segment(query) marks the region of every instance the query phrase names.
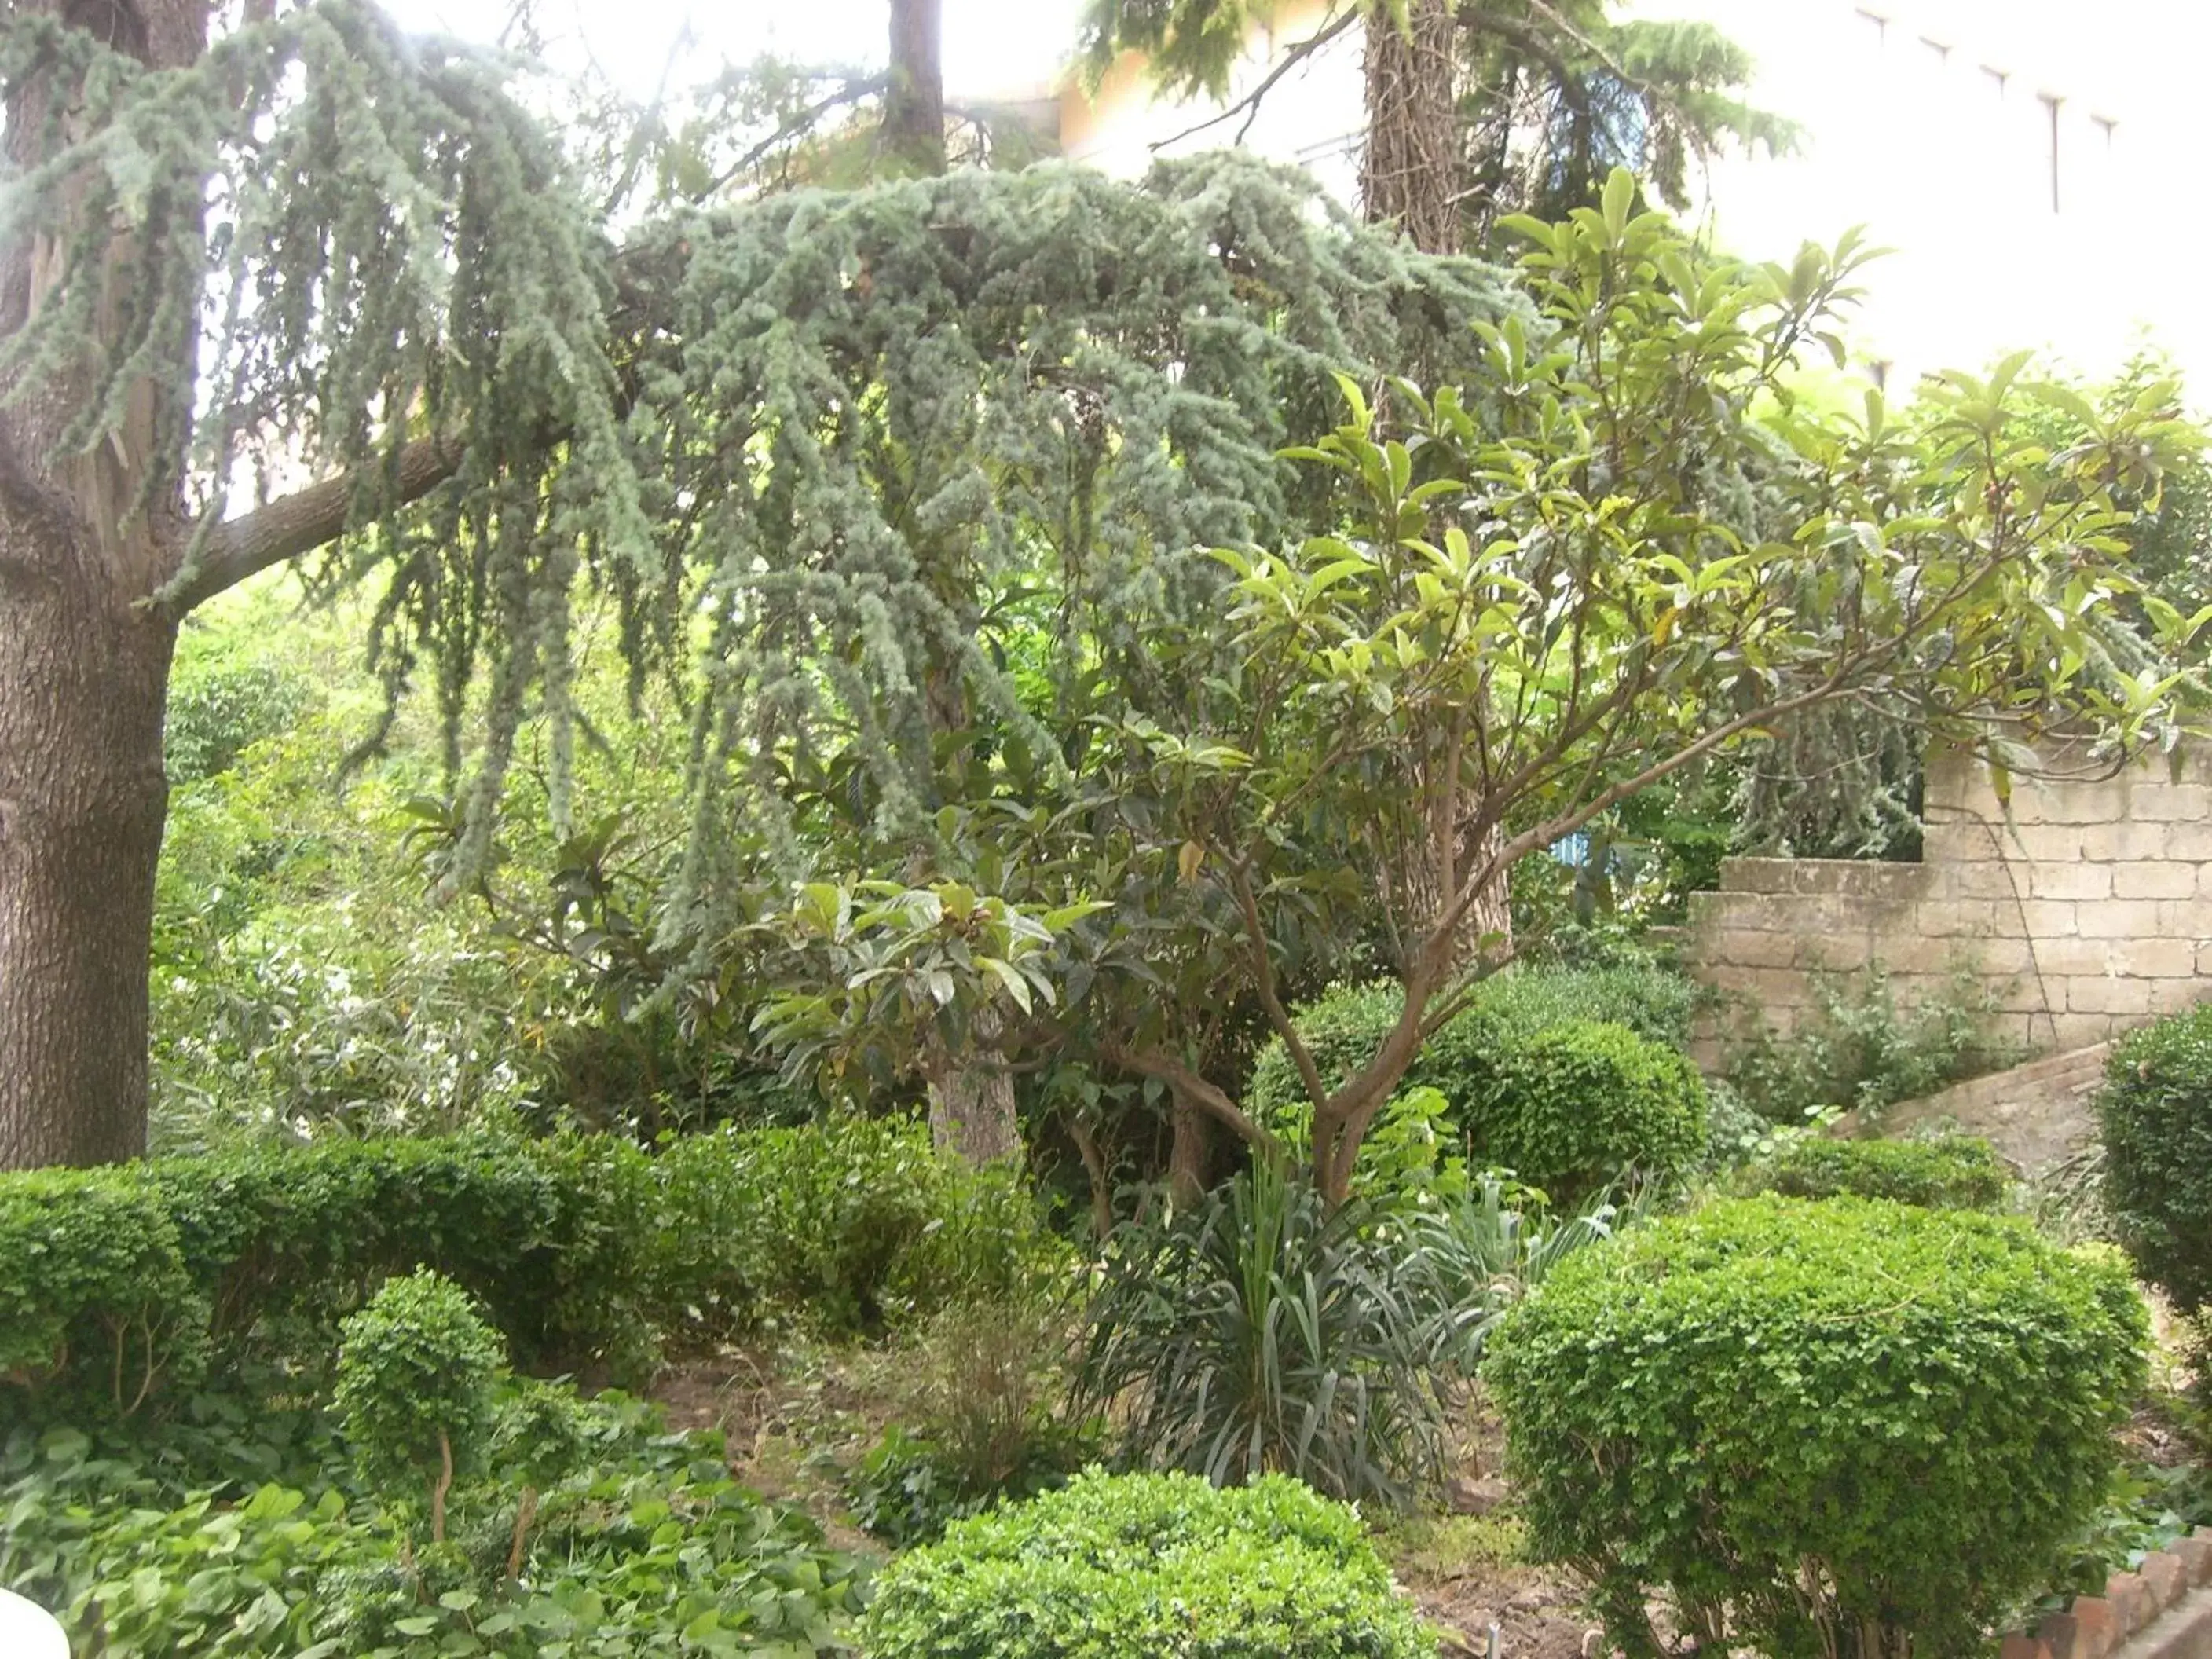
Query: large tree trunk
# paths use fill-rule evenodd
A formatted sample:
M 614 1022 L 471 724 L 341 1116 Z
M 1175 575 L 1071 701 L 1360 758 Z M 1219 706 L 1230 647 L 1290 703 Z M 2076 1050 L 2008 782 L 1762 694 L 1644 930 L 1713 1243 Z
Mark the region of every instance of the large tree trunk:
M 1459 251 L 1461 143 L 1455 100 L 1456 27 L 1453 0 L 1410 0 L 1410 31 L 1401 31 L 1384 8 L 1376 7 L 1369 17 L 1365 46 L 1365 95 L 1368 131 L 1359 181 L 1363 211 L 1370 221 L 1396 222 L 1418 248 L 1435 253 Z
M 176 568 L 185 526 L 184 502 L 175 486 L 144 488 L 166 422 L 193 393 L 194 349 L 188 339 L 179 357 L 128 386 L 112 430 L 88 451 L 64 451 L 58 440 L 91 388 L 65 374 L 0 406 L 0 1165 L 87 1164 L 128 1158 L 145 1148 L 148 1105 L 149 968 L 155 872 L 167 804 L 161 741 L 175 621 L 144 603 Z M 207 0 L 112 0 L 52 8 L 156 70 L 191 64 L 206 46 Z M 72 228 L 61 225 L 0 247 L 0 338 L 34 315 L 60 276 Z M 17 87 L 6 113 L 6 143 L 16 167 L 36 166 L 50 100 L 75 95 L 37 76 Z M 136 252 L 126 233 L 109 242 L 94 326 L 112 339 L 121 331 Z
M 160 746 L 173 629 L 97 590 L 21 515 L 0 510 L 0 567 L 37 560 L 36 575 L 0 579 L 0 1165 L 89 1164 L 127 1158 L 144 1150 L 147 1117 L 149 953 L 155 871 L 167 800 Z
M 890 0 L 890 58 L 883 130 L 885 150 L 902 170 L 920 176 L 935 176 L 946 171 L 946 154 L 941 61 L 941 0 Z

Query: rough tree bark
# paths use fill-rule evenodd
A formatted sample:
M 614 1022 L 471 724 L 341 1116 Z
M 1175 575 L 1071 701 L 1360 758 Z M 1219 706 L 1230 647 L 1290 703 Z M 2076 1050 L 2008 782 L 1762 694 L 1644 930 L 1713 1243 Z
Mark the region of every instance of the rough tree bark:
M 889 72 L 882 134 L 887 153 L 905 169 L 923 177 L 944 173 L 947 165 L 941 64 L 942 0 L 890 0 Z
M 1454 0 L 1410 0 L 1407 30 L 1401 30 L 1382 7 L 1374 9 L 1367 23 L 1364 65 L 1367 133 L 1360 182 L 1362 211 L 1370 222 L 1395 223 L 1416 246 L 1430 253 L 1455 253 L 1462 249 L 1462 183 L 1466 167 L 1457 106 L 1458 20 Z M 1493 956 L 1510 953 L 1509 892 L 1502 881 L 1474 908 L 1459 939 L 1462 962 L 1486 947 Z M 1441 860 L 1408 871 L 1415 915 L 1434 915 L 1456 884 Z M 1493 852 L 1503 838 L 1494 830 L 1480 844 L 1457 848 L 1461 868 L 1478 853 Z
M 66 452 L 58 441 L 87 388 L 62 380 L 27 391 L 0 386 L 0 1168 L 116 1162 L 143 1151 L 147 1121 L 149 958 L 156 869 L 167 796 L 161 757 L 167 684 L 179 617 L 250 574 L 321 545 L 343 531 L 352 490 L 343 481 L 322 483 L 217 528 L 191 591 L 160 607 L 151 600 L 181 568 L 193 528 L 180 486 L 144 489 L 167 415 L 193 395 L 198 349 L 188 340 L 178 357 L 130 387 L 120 426 L 87 453 Z M 19 9 L 52 11 L 155 69 L 186 66 L 207 49 L 210 0 L 25 0 Z M 0 246 L 0 340 L 21 329 L 54 287 L 70 226 Z M 53 90 L 36 80 L 17 89 L 4 123 L 10 167 L 36 165 L 33 146 Z M 403 497 L 418 495 L 447 476 L 459 458 L 428 442 L 411 446 L 401 463 Z M 127 236 L 110 244 L 104 278 L 119 277 L 133 257 Z M 173 456 L 157 476 L 174 479 L 184 470 Z M 112 307 L 100 326 L 120 328 Z
M 1456 21 L 1453 0 L 1410 0 L 1407 31 L 1402 31 L 1384 8 L 1376 7 L 1368 20 L 1365 46 L 1365 104 L 1368 130 L 1359 180 L 1363 213 L 1372 222 L 1395 222 L 1417 246 L 1430 252 L 1457 252 L 1460 245 L 1460 179 L 1462 149 L 1455 101 Z
M 1000 1023 L 995 1010 L 986 1006 L 973 1019 L 970 1043 L 957 1054 L 935 1044 L 923 1064 L 933 1145 L 976 1167 L 1004 1158 L 1019 1158 L 1023 1152 L 1012 1078 L 995 1045 Z

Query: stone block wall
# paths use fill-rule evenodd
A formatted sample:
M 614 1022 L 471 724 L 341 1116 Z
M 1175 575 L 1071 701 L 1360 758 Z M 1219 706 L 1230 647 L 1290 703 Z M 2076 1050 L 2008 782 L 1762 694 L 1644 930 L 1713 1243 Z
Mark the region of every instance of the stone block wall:
M 1884 963 L 1901 1003 L 1946 987 L 1960 967 L 1978 975 L 1996 998 L 1997 1034 L 2035 1050 L 2069 1050 L 2103 1042 L 2124 1029 L 2212 995 L 2212 757 L 2192 757 L 2177 776 L 2162 757 L 2137 762 L 2115 775 L 2075 749 L 2046 750 L 2045 776 L 2014 778 L 2008 811 L 1980 763 L 1948 751 L 1930 758 L 1924 798 L 1924 859 L 1917 865 L 1740 858 L 1724 862 L 1720 890 L 1692 896 L 1685 955 L 1692 972 L 1719 988 L 1741 994 L 1784 1034 L 1813 1005 L 1815 974 Z

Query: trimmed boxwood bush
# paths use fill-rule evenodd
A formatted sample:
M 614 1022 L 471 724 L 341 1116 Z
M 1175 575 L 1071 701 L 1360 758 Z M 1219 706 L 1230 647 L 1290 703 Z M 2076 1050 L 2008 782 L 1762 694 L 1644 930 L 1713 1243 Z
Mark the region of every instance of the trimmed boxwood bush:
M 1826 1198 L 1848 1195 L 1886 1200 L 1932 1208 L 1995 1209 L 2002 1204 L 2012 1184 L 2011 1174 L 1989 1142 L 1977 1137 L 1950 1135 L 1918 1139 L 1802 1140 L 1782 1150 L 1768 1163 L 1748 1172 L 1749 1190 L 1770 1190 L 1791 1197 Z
M 493 1429 L 507 1358 L 499 1339 L 457 1284 L 428 1269 L 388 1280 L 367 1305 L 344 1321 L 333 1401 L 364 1474 L 386 1488 L 431 1487 L 437 1534 L 443 1535 L 443 1481 L 479 1468 Z
M 16 1174 L 0 1181 L 0 1423 L 15 1409 L 39 1415 L 49 1405 L 66 1407 L 80 1416 L 128 1414 L 164 1385 L 191 1382 L 204 1364 L 209 1305 L 179 1260 L 177 1229 L 161 1202 L 126 1170 L 50 1170 Z
M 1056 1659 L 1124 1655 L 1172 1659 L 1430 1659 L 1436 1650 L 1409 1604 L 1398 1595 L 1357 1514 L 1285 1476 L 1268 1475 L 1243 1488 L 1223 1490 L 1184 1474 L 1109 1475 L 1094 1469 L 1058 1492 L 952 1525 L 939 1543 L 911 1552 L 884 1568 L 861 1626 L 862 1647 L 874 1659 Z
M 1492 1334 L 1486 1374 L 1507 1423 L 1509 1466 L 1524 1490 L 1532 1542 L 1545 1558 L 1571 1562 L 1591 1579 L 1612 1639 L 1639 1659 L 1660 1651 L 1644 1607 L 1654 1593 L 1670 1598 L 1678 1628 L 1709 1652 L 1747 1646 L 1774 1656 L 1912 1652 L 1929 1659 L 1977 1652 L 1991 1620 L 2043 1585 L 2058 1546 L 2098 1507 L 2117 1456 L 2113 1433 L 2145 1377 L 2146 1310 L 2117 1261 L 2060 1250 L 2019 1219 L 1853 1199 L 1813 1201 L 1768 1196 L 1727 1202 L 1637 1230 L 1566 1261 Z
M 2120 1237 L 2144 1278 L 2166 1292 L 2183 1310 L 2195 1313 L 2212 1304 L 2212 1004 L 2128 1033 L 2117 1042 L 2107 1061 L 2105 1084 L 2095 1103 L 2106 1153 L 2103 1194 Z
M 1585 1021 L 1559 1024 L 1528 1038 L 1498 1056 L 1492 1081 L 1473 1110 L 1471 1139 L 1474 1153 L 1485 1163 L 1507 1168 L 1563 1205 L 1576 1206 L 1607 1184 L 1637 1175 L 1670 1176 L 1691 1168 L 1705 1152 L 1705 1102 L 1702 1080 L 1686 1058 L 1622 1026 Z

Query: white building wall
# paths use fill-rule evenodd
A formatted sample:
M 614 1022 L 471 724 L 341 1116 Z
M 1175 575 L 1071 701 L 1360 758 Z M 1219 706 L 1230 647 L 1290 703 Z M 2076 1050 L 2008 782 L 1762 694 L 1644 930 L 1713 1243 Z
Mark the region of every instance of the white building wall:
M 1828 243 L 1855 224 L 1892 253 L 1869 268 L 1851 343 L 1863 364 L 1881 363 L 1893 386 L 1942 367 L 1982 368 L 2002 352 L 2027 347 L 2092 375 L 2109 373 L 2148 339 L 2180 362 L 2200 403 L 2212 403 L 2212 312 L 2203 273 L 2212 248 L 2212 206 L 2200 181 L 2212 164 L 2212 0 L 1634 0 L 1638 15 L 1708 20 L 1747 47 L 1759 65 L 1751 100 L 1795 119 L 1804 131 L 1797 155 L 1718 157 L 1702 179 L 1693 216 L 1724 245 L 1751 258 L 1785 259 L 1807 239 Z M 1355 193 L 1361 113 L 1360 31 L 1356 26 L 1287 76 L 1271 93 L 1244 141 L 1264 155 L 1307 163 L 1348 203 Z M 1158 143 L 1212 111 L 1149 98 L 1135 64 L 1124 64 L 1087 109 L 1073 98 L 1062 113 L 1068 154 L 1127 176 L 1143 171 Z M 1285 46 L 1311 33 L 1312 17 L 1292 8 L 1270 39 L 1255 40 L 1231 94 L 1249 90 Z M 1231 138 L 1235 120 L 1158 151 L 1174 155 Z

